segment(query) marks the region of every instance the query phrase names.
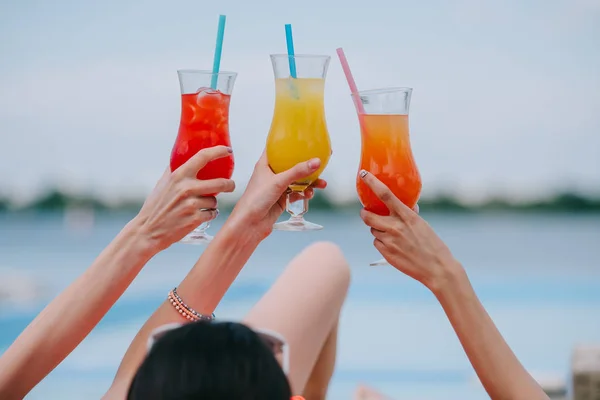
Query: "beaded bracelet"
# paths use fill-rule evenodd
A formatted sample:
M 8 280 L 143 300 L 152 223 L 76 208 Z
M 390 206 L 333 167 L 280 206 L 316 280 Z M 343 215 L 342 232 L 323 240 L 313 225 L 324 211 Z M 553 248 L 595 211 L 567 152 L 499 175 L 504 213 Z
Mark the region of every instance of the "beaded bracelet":
M 196 311 L 183 302 L 183 301 L 177 292 L 177 288 L 175 288 L 170 291 L 168 295 L 168 299 L 171 304 L 183 317 L 191 321 L 212 321 L 215 317 L 214 312 L 209 316 L 201 314 Z

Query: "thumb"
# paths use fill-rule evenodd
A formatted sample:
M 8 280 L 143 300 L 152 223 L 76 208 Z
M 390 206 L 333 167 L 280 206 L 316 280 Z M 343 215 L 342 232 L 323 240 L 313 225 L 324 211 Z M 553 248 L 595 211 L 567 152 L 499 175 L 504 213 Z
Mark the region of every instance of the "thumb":
M 279 185 L 283 187 L 287 187 L 293 183 L 301 180 L 307 177 L 313 173 L 319 168 L 321 164 L 321 160 L 318 158 L 313 158 L 313 159 L 303 162 L 297 164 L 289 170 L 282 172 L 276 175 Z
M 169 166 L 167 166 L 159 179 L 156 184 L 155 187 L 159 186 L 168 179 L 172 172 Z
M 161 188 L 165 185 L 172 173 L 170 167 L 167 167 L 155 185 L 153 191 L 159 190 Z
M 229 147 L 219 145 L 213 147 L 205 148 L 199 151 L 193 156 L 184 164 L 180 168 L 180 169 L 184 175 L 194 176 L 205 166 L 211 161 L 213 160 L 231 155 L 232 149 Z

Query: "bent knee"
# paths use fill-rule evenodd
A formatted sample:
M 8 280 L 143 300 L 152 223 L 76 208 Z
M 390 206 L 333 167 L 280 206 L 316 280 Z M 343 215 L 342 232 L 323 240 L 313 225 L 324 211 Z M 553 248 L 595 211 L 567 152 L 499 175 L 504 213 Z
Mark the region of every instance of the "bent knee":
M 350 267 L 340 247 L 333 242 L 321 241 L 312 244 L 305 248 L 302 254 L 308 255 L 312 262 L 308 263 L 307 268 L 314 269 L 314 272 L 320 275 L 325 274 L 329 276 L 333 275 L 336 281 L 345 286 L 348 287 L 350 283 L 351 277 Z
M 317 253 L 320 255 L 325 255 L 337 258 L 345 261 L 343 254 L 340 247 L 336 244 L 332 242 L 328 241 L 319 241 L 311 244 L 304 249 L 303 252 L 313 253 Z

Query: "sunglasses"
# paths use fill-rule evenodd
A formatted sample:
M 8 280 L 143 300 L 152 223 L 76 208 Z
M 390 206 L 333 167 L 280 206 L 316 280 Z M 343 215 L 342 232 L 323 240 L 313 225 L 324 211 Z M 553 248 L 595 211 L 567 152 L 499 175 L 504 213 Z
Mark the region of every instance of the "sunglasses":
M 283 372 L 287 375 L 289 371 L 289 347 L 284 337 L 280 334 L 274 331 L 263 329 L 251 329 L 256 333 L 266 346 L 270 349 L 281 364 Z M 147 343 L 148 352 L 156 342 L 158 340 L 170 331 L 185 325 L 180 323 L 172 323 L 170 324 L 163 325 L 153 330 L 149 336 Z

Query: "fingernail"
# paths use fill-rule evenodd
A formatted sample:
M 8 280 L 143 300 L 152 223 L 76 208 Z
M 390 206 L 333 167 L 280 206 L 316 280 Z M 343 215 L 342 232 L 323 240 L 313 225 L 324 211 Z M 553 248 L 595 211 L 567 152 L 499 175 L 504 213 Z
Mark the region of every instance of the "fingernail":
M 361 170 L 359 175 L 360 175 L 361 178 L 364 178 L 367 174 L 368 172 L 367 171 L 363 169 L 364 170 Z
M 315 158 L 310 160 L 309 159 L 308 164 L 309 168 L 314 169 L 318 169 L 321 163 L 321 162 L 319 158 Z
M 230 147 L 227 147 L 227 151 L 230 153 L 234 152 L 232 151 L 234 150 Z
M 220 212 L 219 213 L 219 209 L 217 209 L 215 210 L 216 214 L 215 218 L 218 217 Z

